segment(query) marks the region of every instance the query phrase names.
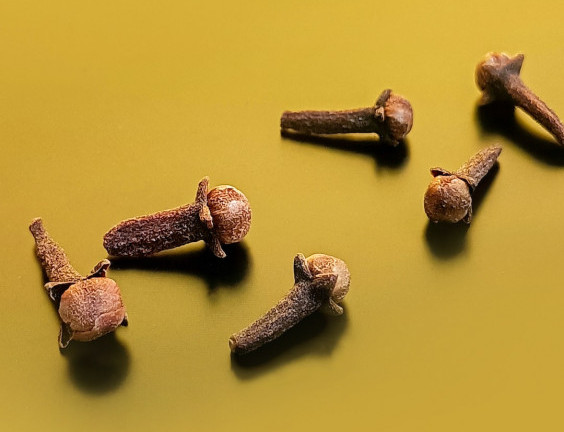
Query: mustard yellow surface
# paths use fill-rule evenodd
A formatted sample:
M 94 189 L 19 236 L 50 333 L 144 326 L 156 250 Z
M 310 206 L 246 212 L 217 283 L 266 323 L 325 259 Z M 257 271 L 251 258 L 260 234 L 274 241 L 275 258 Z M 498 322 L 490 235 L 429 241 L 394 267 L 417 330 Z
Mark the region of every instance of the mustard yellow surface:
M 500 121 L 476 110 L 479 93 L 474 83 L 474 67 L 489 50 L 526 54 L 521 77 L 558 113 L 564 116 L 564 9 L 560 1 L 329 1 L 231 2 L 149 1 L 2 1 L 0 5 L 0 305 L 0 421 L 3 430 L 32 431 L 300 431 L 325 430 L 432 431 L 555 431 L 563 429 L 564 347 L 564 151 L 522 111 Z M 121 286 L 131 325 L 93 343 L 74 343 L 61 353 L 57 347 L 58 318 L 42 287 L 44 282 L 27 225 L 39 215 L 79 271 L 88 272 L 106 253 L 102 246 L 102 234 L 122 219 L 192 202 L 198 181 L 208 174 L 212 186 L 229 183 L 244 191 L 253 206 L 253 224 L 247 239 L 222 262 L 209 256 L 201 242 L 142 261 L 114 261 L 110 274 Z M 292 257 L 297 253 L 328 253 L 347 261 L 353 278 L 343 317 L 332 318 L 317 314 L 265 349 L 240 360 L 230 357 L 227 338 L 259 316 L 292 287 Z M 297 141 L 280 137 L 279 116 L 284 110 L 368 107 L 386 87 L 410 99 L 414 109 L 414 127 L 404 147 L 392 151 L 380 148 L 373 137 L 348 142 Z M 476 151 L 492 143 L 504 146 L 497 172 L 486 180 L 470 229 L 429 227 L 422 200 L 432 165 L 454 170 Z

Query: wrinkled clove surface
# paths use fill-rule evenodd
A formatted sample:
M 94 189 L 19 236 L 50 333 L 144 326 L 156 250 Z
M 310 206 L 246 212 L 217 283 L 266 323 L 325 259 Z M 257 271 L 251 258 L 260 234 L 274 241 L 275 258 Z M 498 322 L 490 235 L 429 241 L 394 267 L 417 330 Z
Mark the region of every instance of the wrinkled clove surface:
M 62 322 L 59 337 L 59 346 L 64 349 L 71 340 L 84 341 L 90 341 L 113 331 L 121 325 L 127 326 L 127 316 L 118 284 L 113 280 L 105 276 L 110 264 L 109 260 L 104 260 L 97 264 L 90 274 L 84 278 L 71 265 L 64 251 L 47 233 L 41 219 L 37 217 L 30 226 L 30 230 L 35 239 L 37 256 L 49 280 L 45 287 L 50 297 L 58 307 L 58 312 Z
M 339 315 L 344 312 L 340 304 L 349 290 L 350 280 L 350 273 L 345 263 L 339 259 L 325 254 L 315 254 L 305 259 L 304 255 L 298 254 L 294 259 L 294 286 L 282 300 L 265 314 L 246 328 L 232 335 L 229 340 L 229 344 L 231 351 L 237 354 L 246 354 L 275 339 L 302 320 L 320 308 L 334 315 Z
M 513 57 L 503 53 L 489 53 L 483 61 L 478 64 L 476 71 L 476 83 L 483 93 L 480 103 L 483 105 L 497 101 L 510 103 L 522 109 L 554 136 L 560 145 L 564 145 L 564 126 L 556 114 L 534 93 L 523 83 L 519 75 L 524 58 L 524 54 L 519 54 Z
M 251 209 L 248 201 L 244 194 L 234 187 L 225 185 L 217 187 L 208 192 L 209 179 L 206 177 L 200 181 L 194 203 L 144 216 L 128 219 L 115 226 L 104 235 L 104 247 L 111 256 L 138 257 L 151 255 L 161 251 L 181 246 L 193 242 L 204 240 L 216 257 L 222 258 L 226 256 L 221 244 L 229 244 L 241 241 L 249 231 L 251 222 Z
M 472 218 L 472 193 L 481 181 L 494 165 L 502 149 L 498 145 L 481 150 L 465 163 L 459 170 L 452 172 L 437 167 L 430 170 L 434 178 L 425 193 L 424 202 L 425 213 L 432 222 L 444 222 L 455 223 L 462 220 L 466 223 L 470 223 Z
M 374 106 L 366 108 L 340 111 L 305 111 L 293 112 L 287 111 L 282 114 L 280 123 L 282 131 L 292 130 L 304 134 L 335 134 L 358 133 L 377 133 L 382 141 L 394 145 L 398 144 L 411 131 L 413 120 L 413 111 L 409 101 L 388 89 L 381 94 Z

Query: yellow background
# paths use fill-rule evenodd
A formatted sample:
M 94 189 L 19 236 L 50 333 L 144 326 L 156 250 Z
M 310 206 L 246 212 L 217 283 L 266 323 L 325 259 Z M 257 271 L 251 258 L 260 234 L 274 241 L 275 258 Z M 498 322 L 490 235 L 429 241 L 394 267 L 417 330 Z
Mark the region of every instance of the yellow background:
M 564 377 L 563 307 L 564 151 L 528 117 L 517 111 L 514 121 L 500 123 L 478 113 L 474 69 L 485 53 L 494 50 L 526 54 L 522 77 L 557 113 L 564 114 L 562 2 L 555 1 L 347 1 L 214 2 L 160 1 L 5 1 L 0 2 L 0 237 L 1 315 L 0 420 L 5 430 L 91 431 L 198 430 L 327 430 L 438 431 L 561 430 Z M 38 215 L 80 272 L 87 272 L 106 255 L 101 236 L 119 220 L 191 202 L 199 179 L 208 174 L 212 186 L 229 183 L 244 191 L 253 207 L 253 227 L 241 247 L 230 248 L 225 262 L 211 259 L 200 242 L 145 261 L 115 261 L 109 275 L 120 283 L 131 325 L 91 344 L 74 343 L 60 354 L 57 346 L 58 318 L 42 288 L 43 280 L 27 226 Z M 292 286 L 292 259 L 297 254 L 328 253 L 347 261 L 353 278 L 343 317 L 329 318 L 317 314 L 269 347 L 241 360 L 231 358 L 226 340 L 272 305 Z M 285 109 L 343 109 L 371 105 L 385 87 L 407 97 L 414 107 L 414 126 L 405 146 L 393 151 L 374 146 L 374 137 L 332 145 L 281 138 L 278 118 Z M 432 165 L 454 170 L 480 148 L 497 143 L 504 145 L 498 172 L 487 180 L 470 229 L 428 227 L 422 204 Z

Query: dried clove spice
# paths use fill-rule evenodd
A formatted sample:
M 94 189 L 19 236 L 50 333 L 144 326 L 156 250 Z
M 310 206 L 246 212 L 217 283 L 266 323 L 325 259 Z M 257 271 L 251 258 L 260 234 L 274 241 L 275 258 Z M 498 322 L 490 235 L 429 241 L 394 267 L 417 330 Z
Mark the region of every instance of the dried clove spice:
M 483 61 L 479 63 L 476 69 L 476 83 L 483 92 L 480 104 L 483 105 L 498 101 L 512 104 L 522 109 L 554 136 L 560 145 L 564 145 L 564 126 L 556 114 L 534 93 L 523 83 L 519 75 L 524 58 L 523 53 L 512 57 L 504 53 L 489 53 Z
M 469 225 L 472 218 L 472 193 L 480 182 L 495 164 L 502 148 L 498 146 L 493 146 L 480 151 L 471 158 L 458 170 L 454 172 L 450 172 L 442 168 L 437 167 L 430 170 L 434 178 L 428 187 L 424 199 L 424 208 L 429 219 L 434 223 L 441 222 L 455 223 L 462 220 Z
M 411 131 L 413 120 L 413 113 L 411 105 L 408 100 L 398 95 L 394 94 L 388 89 L 381 93 L 375 105 L 367 108 L 339 111 L 314 111 L 284 112 L 281 117 L 281 131 L 291 130 L 305 134 L 335 134 L 358 133 L 375 133 L 379 135 L 381 141 L 395 146 Z
M 297 254 L 294 260 L 294 286 L 286 296 L 276 305 L 260 318 L 244 329 L 232 335 L 229 340 L 229 344 L 231 351 L 237 354 L 246 354 L 275 339 L 306 317 L 321 308 L 325 311 L 334 315 L 340 315 L 344 312 L 340 304 L 349 290 L 350 280 L 350 273 L 345 263 L 339 259 L 325 254 L 314 254 L 306 259 L 303 254 Z
M 45 284 L 45 289 L 58 308 L 58 312 L 62 322 L 59 337 L 59 346 L 64 349 L 71 340 L 84 341 L 90 341 L 113 331 L 121 325 L 128 326 L 127 314 L 123 304 L 119 287 L 115 281 L 106 277 L 110 262 L 106 259 L 99 262 L 88 276 L 83 277 L 72 267 L 64 251 L 49 235 L 45 229 L 41 218 L 35 218 L 30 226 L 30 230 L 35 239 L 37 256 L 50 282 Z
M 193 242 L 204 240 L 216 257 L 224 258 L 226 256 L 221 244 L 229 244 L 241 241 L 249 231 L 251 222 L 251 209 L 248 201 L 244 194 L 234 187 L 226 185 L 216 187 L 208 192 L 209 179 L 206 177 L 199 182 L 195 202 L 190 204 L 144 216 L 129 219 L 121 222 L 108 231 L 104 236 L 104 247 L 111 256 L 137 257 L 148 256 L 164 250 L 178 247 Z

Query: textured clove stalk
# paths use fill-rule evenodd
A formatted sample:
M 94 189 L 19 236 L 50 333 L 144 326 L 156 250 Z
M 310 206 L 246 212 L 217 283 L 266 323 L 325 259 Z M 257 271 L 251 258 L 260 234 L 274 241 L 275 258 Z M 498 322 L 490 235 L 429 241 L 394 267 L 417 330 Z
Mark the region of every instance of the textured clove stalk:
M 294 286 L 284 298 L 264 315 L 246 328 L 232 335 L 229 340 L 229 344 L 231 351 L 237 354 L 246 354 L 275 339 L 306 317 L 321 308 L 334 315 L 339 315 L 344 312 L 340 304 L 349 290 L 350 280 L 350 274 L 346 265 L 343 261 L 332 256 L 321 254 L 314 254 L 306 259 L 302 254 L 297 254 L 294 260 Z
M 489 53 L 483 61 L 478 64 L 476 71 L 476 83 L 483 93 L 480 103 L 482 105 L 497 101 L 508 102 L 521 108 L 553 135 L 560 145 L 564 145 L 564 126 L 556 114 L 535 94 L 523 83 L 519 75 L 524 58 L 524 54 L 519 54 L 513 57 L 503 53 Z
M 207 177 L 200 181 L 194 203 L 148 215 L 125 220 L 112 228 L 104 235 L 104 246 L 111 256 L 139 257 L 151 255 L 161 251 L 181 246 L 193 242 L 204 240 L 216 257 L 222 258 L 226 256 L 221 244 L 229 244 L 241 241 L 250 229 L 251 217 L 251 211 L 249 203 L 244 194 L 232 186 L 220 186 L 213 189 L 208 193 L 208 185 L 209 181 Z
M 394 94 L 388 89 L 382 93 L 373 107 L 339 111 L 314 111 L 284 112 L 281 117 L 281 131 L 290 130 L 305 134 L 335 134 L 358 133 L 377 133 L 382 141 L 396 146 L 411 130 L 413 121 L 413 113 L 411 105 L 405 98 Z
M 430 170 L 434 178 L 427 189 L 424 199 L 424 208 L 429 219 L 433 222 L 444 222 L 455 223 L 461 220 L 469 224 L 472 218 L 472 193 L 479 183 L 494 165 L 502 149 L 499 145 L 485 149 L 472 156 L 458 171 L 450 172 L 442 168 L 437 167 Z
M 106 272 L 110 265 L 109 260 L 101 260 L 87 277 L 83 277 L 72 267 L 64 251 L 47 233 L 40 218 L 36 218 L 30 226 L 30 230 L 35 239 L 37 256 L 49 280 L 45 287 L 50 297 L 58 307 L 58 312 L 62 322 L 59 337 L 59 346 L 64 349 L 71 340 L 84 341 L 91 341 L 114 330 L 121 325 L 127 326 L 128 322 L 125 308 L 123 304 L 119 287 L 115 281 L 106 277 Z

